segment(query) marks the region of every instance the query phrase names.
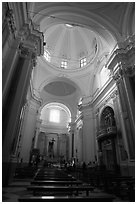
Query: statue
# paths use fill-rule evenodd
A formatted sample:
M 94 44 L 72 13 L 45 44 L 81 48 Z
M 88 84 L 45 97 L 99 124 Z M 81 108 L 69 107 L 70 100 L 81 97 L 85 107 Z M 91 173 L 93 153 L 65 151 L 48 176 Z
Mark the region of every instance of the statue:
M 50 158 L 54 158 L 54 141 L 55 143 L 54 137 L 50 142 L 49 140 L 48 150 L 48 154 Z

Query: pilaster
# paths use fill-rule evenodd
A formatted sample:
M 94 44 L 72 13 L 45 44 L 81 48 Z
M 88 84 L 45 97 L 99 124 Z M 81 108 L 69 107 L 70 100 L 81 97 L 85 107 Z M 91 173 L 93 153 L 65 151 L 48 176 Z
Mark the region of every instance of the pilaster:
M 96 149 L 96 144 L 95 146 L 96 140 L 95 142 L 96 137 L 95 139 L 94 127 L 94 123 L 93 110 L 91 106 L 91 103 L 90 105 L 86 104 L 82 104 L 81 110 L 82 112 L 83 128 L 82 126 L 83 140 L 82 148 L 83 150 L 83 161 L 85 161 L 87 163 L 91 161 L 95 161 Z
M 19 135 L 20 123 L 19 121 L 21 110 L 24 105 L 26 101 L 26 96 L 30 80 L 32 69 L 36 64 L 36 58 L 42 54 L 43 54 L 43 34 L 36 30 L 34 30 L 32 22 L 28 21 L 23 27 L 19 29 L 17 33 L 13 36 L 16 30 L 12 21 L 12 10 L 7 15 L 9 25 L 11 29 L 9 35 L 13 37 L 11 49 L 5 52 L 5 59 L 9 59 L 8 63 L 4 64 L 3 70 L 3 74 L 5 82 L 3 80 L 3 97 L 4 95 L 3 102 L 3 159 L 3 163 L 6 163 L 5 166 L 11 162 L 10 158 L 16 151 L 16 147 Z M 3 176 L 8 179 L 6 172 Z M 11 54 L 12 58 L 8 58 Z

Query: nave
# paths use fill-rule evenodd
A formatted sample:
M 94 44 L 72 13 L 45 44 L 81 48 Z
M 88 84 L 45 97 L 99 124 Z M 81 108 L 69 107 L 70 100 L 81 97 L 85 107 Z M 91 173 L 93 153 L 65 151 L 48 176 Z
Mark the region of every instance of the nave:
M 124 201 L 130 202 L 135 200 L 135 93 L 135 2 L 2 2 L 2 190 L 3 202 L 18 202 L 24 199 L 46 201 L 47 197 L 51 201 L 57 199 L 70 201 L 74 200 L 87 201 L 99 200 Z
M 47 163 L 42 162 L 37 167 L 35 166 L 18 167 L 15 173 L 14 180 L 10 183 L 8 187 L 3 188 L 3 201 L 6 202 L 42 202 L 89 202 L 123 202 L 127 201 L 131 202 L 135 200 L 134 189 L 134 179 L 131 177 L 125 176 L 113 175 L 107 172 L 94 168 L 87 168 L 68 166 L 60 166 L 53 163 Z

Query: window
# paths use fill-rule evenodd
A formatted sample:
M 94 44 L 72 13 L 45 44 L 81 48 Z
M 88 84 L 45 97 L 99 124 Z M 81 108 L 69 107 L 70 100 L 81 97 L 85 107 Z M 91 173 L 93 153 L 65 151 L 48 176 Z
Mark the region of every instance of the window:
M 108 81 L 110 73 L 110 70 L 109 70 L 104 66 L 101 71 L 100 73 L 100 77 L 101 85 L 102 86 Z
M 52 122 L 59 123 L 60 121 L 60 114 L 59 110 L 53 109 L 51 110 L 50 111 L 50 122 Z
M 86 56 L 84 59 L 83 57 L 80 61 L 80 67 L 82 67 L 86 65 Z
M 61 68 L 67 68 L 67 61 L 62 61 L 61 64 Z
M 65 24 L 68 28 L 72 28 L 74 26 L 70 24 Z
M 51 58 L 50 54 L 47 50 L 44 52 L 44 56 L 47 61 L 50 62 Z

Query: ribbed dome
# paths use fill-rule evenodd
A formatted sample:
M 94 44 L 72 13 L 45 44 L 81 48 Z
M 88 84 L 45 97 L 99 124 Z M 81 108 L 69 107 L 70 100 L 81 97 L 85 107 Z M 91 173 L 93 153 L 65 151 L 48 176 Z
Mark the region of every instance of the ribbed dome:
M 88 64 L 93 61 L 94 58 L 97 52 L 97 43 L 96 34 L 92 31 L 83 27 L 70 25 L 71 24 L 56 24 L 58 25 L 54 25 L 47 29 L 44 35 L 46 44 L 45 49 L 45 56 L 46 60 L 56 67 L 61 68 L 70 69 L 83 68 Z M 83 59 L 83 64 L 81 64 L 81 59 Z

